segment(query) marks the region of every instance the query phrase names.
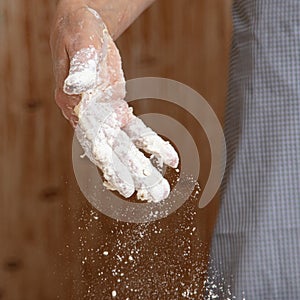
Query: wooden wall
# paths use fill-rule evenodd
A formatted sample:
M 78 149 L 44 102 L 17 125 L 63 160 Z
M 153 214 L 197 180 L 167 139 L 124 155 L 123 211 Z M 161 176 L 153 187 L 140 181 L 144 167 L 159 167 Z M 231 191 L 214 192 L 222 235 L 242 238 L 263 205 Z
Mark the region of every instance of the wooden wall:
M 71 159 L 71 149 L 72 129 L 62 117 L 53 100 L 53 84 L 51 60 L 48 41 L 50 21 L 55 8 L 55 0 L 2 0 L 0 4 L 0 89 L 1 93 L 0 110 L 0 167 L 0 299 L 11 300 L 84 299 L 110 299 L 90 294 L 89 289 L 95 279 L 82 266 L 82 259 L 89 254 L 90 246 L 97 247 L 105 237 L 110 235 L 110 231 L 121 225 L 99 214 L 100 221 L 92 222 L 96 213 L 81 194 L 74 178 Z M 206 98 L 222 120 L 226 91 L 228 59 L 231 27 L 230 10 L 230 0 L 159 0 L 137 20 L 131 28 L 119 39 L 118 44 L 123 58 L 125 74 L 128 79 L 143 76 L 159 76 L 171 78 L 183 82 L 198 91 Z M 199 233 L 203 240 L 209 240 L 217 207 L 217 200 L 200 212 Z M 204 162 L 209 149 L 203 150 Z M 204 163 L 204 173 L 208 171 L 209 165 Z

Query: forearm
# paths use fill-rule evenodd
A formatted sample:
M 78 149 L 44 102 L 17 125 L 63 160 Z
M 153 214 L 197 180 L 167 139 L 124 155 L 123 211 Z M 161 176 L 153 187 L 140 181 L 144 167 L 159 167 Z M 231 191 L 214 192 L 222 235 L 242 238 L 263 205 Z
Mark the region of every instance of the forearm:
M 64 11 L 66 6 L 70 7 L 72 9 L 77 9 L 84 6 L 87 6 L 95 10 L 100 14 L 108 29 L 113 39 L 117 39 L 130 25 L 147 7 L 156 0 L 59 0 L 57 10 L 58 15 Z

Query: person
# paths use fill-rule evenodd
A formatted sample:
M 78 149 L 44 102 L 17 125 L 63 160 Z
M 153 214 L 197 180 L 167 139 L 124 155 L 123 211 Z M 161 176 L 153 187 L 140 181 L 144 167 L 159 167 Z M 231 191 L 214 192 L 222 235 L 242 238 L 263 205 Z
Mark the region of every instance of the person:
M 300 2 L 295 0 L 280 1 L 276 0 L 235 0 L 232 7 L 233 29 L 229 90 L 225 119 L 225 133 L 228 157 L 225 175 L 221 188 L 221 205 L 211 245 L 211 265 L 215 267 L 230 287 L 230 293 L 234 299 L 271 299 L 297 299 L 300 293 L 299 283 L 300 271 L 300 171 L 300 55 Z M 106 25 L 111 36 L 115 39 L 127 28 L 140 13 L 154 1 L 146 0 L 97 0 L 93 1 L 81 0 L 61 0 L 58 5 L 54 24 L 52 28 L 51 44 L 56 82 L 56 102 L 74 127 L 77 121 L 73 109 L 79 101 L 80 97 L 63 93 L 63 86 L 69 70 L 69 62 L 75 53 L 91 44 L 90 36 L 96 32 L 96 37 L 92 42 L 96 49 L 101 49 L 102 34 L 99 30 L 99 22 L 92 15 L 88 7 L 96 11 Z M 218 297 L 226 298 L 225 292 Z

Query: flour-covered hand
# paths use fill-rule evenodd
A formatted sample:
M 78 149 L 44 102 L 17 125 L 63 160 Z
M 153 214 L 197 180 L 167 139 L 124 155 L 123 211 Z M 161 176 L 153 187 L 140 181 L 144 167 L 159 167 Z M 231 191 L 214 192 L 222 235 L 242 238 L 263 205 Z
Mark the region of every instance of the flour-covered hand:
M 98 13 L 87 7 L 81 11 L 84 20 L 76 20 L 82 25 L 78 25 L 79 32 L 73 43 L 74 48 L 67 53 L 70 58 L 68 74 L 56 74 L 57 84 L 56 99 L 64 114 L 71 122 L 75 128 L 76 135 L 88 158 L 103 171 L 106 187 L 112 190 L 116 190 L 125 197 L 130 197 L 136 190 L 138 199 L 158 202 L 168 197 L 170 190 L 169 183 L 152 164 L 151 162 L 138 148 L 157 157 L 161 163 L 164 163 L 174 168 L 178 165 L 179 159 L 176 152 L 169 142 L 162 139 L 139 119 L 135 116 L 125 100 L 125 82 L 119 52 L 104 23 Z M 76 41 L 77 38 L 83 37 L 81 32 L 83 28 L 87 28 L 89 24 L 89 30 L 85 31 L 86 36 L 80 41 Z M 58 65 L 56 71 L 62 70 Z

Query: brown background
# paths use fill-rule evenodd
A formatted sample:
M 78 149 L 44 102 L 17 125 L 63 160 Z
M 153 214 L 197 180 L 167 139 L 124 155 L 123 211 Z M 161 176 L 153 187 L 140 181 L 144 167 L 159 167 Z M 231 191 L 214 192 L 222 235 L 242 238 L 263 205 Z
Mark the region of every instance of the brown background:
M 107 234 L 116 224 L 107 218 L 101 216 L 101 228 L 90 224 L 91 215 L 95 213 L 81 194 L 74 178 L 71 159 L 71 148 L 72 130 L 63 118 L 53 101 L 53 82 L 51 61 L 48 42 L 50 21 L 55 8 L 55 0 L 2 0 L 0 4 L 0 88 L 1 92 L 0 111 L 0 167 L 0 299 L 14 300 L 57 299 L 57 294 L 62 299 L 83 299 L 81 295 L 86 295 L 89 278 L 82 270 L 81 260 L 88 248 L 82 243 L 93 243 L 93 235 Z M 202 94 L 209 102 L 222 122 L 226 91 L 228 59 L 231 31 L 230 0 L 159 0 L 137 20 L 131 28 L 118 40 L 127 79 L 144 76 L 158 76 L 170 78 L 183 82 Z M 215 217 L 217 206 L 216 200 L 200 212 L 199 236 L 204 240 L 209 240 Z M 202 154 L 203 182 L 209 172 L 209 149 L 205 147 Z

